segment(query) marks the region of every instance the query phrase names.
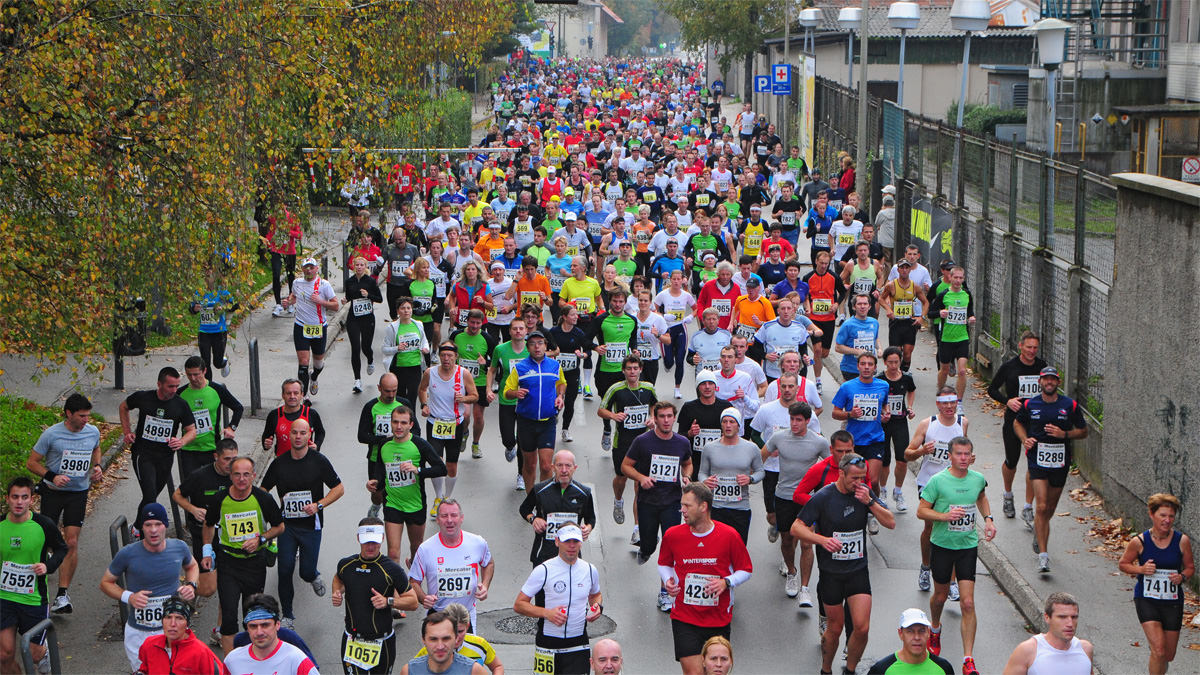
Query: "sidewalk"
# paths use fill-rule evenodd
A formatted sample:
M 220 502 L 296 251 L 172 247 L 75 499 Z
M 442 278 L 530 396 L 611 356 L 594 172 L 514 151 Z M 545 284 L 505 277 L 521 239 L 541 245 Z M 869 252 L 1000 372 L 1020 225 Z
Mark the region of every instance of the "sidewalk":
M 989 545 L 981 541 L 979 558 L 1000 587 L 1035 631 L 1043 630 L 1042 609 L 1045 598 L 1057 591 L 1071 592 L 1081 603 L 1078 636 L 1095 644 L 1095 672 L 1112 674 L 1145 672 L 1149 649 L 1132 603 L 1133 579 L 1118 572 L 1116 560 L 1124 546 L 1123 536 L 1107 544 L 1104 537 L 1088 536 L 1094 527 L 1105 535 L 1114 531 L 1113 518 L 1104 511 L 1100 497 L 1078 473 L 1070 476 L 1051 524 L 1051 574 L 1038 575 L 1032 533 L 1019 517 L 1024 497 L 1025 459 L 1021 463 L 1013 486 L 1018 518 L 1006 519 L 1001 510 L 1003 487 L 1001 471 L 1004 455 L 1001 434 L 1003 409 L 986 395 L 986 384 L 970 373 L 963 403 L 977 459 L 973 468 L 988 479 L 988 498 L 996 516 L 997 536 Z M 910 422 L 910 431 L 921 418 L 936 413 L 932 401 L 937 383 L 933 337 L 924 330 L 919 336 L 911 373 L 917 385 L 916 418 Z M 1172 672 L 1200 673 L 1200 629 L 1189 627 L 1186 618 Z M 904 486 L 910 514 L 916 515 L 915 476 L 909 475 Z M 987 616 L 980 615 L 980 638 L 986 639 Z M 837 360 L 826 359 L 826 372 L 837 372 Z M 826 386 L 826 405 L 836 390 Z M 886 334 L 886 318 L 880 328 Z M 1194 614 L 1195 605 L 1185 609 Z

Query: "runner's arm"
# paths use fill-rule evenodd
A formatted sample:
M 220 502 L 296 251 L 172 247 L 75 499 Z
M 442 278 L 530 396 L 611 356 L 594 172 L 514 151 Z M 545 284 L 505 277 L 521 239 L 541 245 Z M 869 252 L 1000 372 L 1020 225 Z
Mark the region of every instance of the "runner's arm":
M 412 440 L 420 452 L 420 460 L 422 465 L 417 472 L 420 479 L 442 477 L 447 475 L 447 468 L 441 457 L 428 442 L 423 439 L 414 436 Z
M 225 385 L 218 383 L 209 383 L 217 392 L 222 406 L 226 407 L 230 412 L 230 419 L 227 427 L 235 430 L 240 423 L 244 413 L 244 406 L 229 390 Z

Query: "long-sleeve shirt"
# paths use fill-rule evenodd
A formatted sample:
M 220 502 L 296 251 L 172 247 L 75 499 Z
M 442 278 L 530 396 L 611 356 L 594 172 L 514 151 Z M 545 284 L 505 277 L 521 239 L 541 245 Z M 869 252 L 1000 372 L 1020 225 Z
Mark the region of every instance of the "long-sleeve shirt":
M 735 477 L 740 474 L 748 475 L 751 483 L 760 483 L 765 475 L 761 454 L 757 446 L 753 443 L 743 440 L 732 446 L 718 440 L 705 445 L 702 452 L 698 476 L 700 481 L 705 481 L 710 475 L 719 478 L 714 492 L 714 508 L 750 510 L 749 486 L 737 486 Z

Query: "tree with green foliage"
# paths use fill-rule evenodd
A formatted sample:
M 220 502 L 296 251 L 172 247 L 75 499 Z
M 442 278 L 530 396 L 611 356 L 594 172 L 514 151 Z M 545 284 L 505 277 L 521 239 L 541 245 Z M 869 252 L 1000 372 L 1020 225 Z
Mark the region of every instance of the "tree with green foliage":
M 683 43 L 691 48 L 720 47 L 720 71 L 726 74 L 734 61 L 742 61 L 744 70 L 744 100 L 751 99 L 753 80 L 753 57 L 762 47 L 763 40 L 783 29 L 782 0 L 738 0 L 734 3 L 723 0 L 657 0 L 660 4 L 680 22 Z

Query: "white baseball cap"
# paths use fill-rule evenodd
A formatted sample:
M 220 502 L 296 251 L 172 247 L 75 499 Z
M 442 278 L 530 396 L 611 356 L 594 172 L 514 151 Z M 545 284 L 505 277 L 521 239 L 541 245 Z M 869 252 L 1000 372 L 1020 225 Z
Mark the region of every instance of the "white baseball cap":
M 582 532 L 579 527 L 573 525 L 569 525 L 564 527 L 559 527 L 556 535 L 558 540 L 563 542 L 573 540 L 582 542 L 583 538 Z
M 308 257 L 303 260 L 300 267 L 315 266 L 319 265 L 313 257 Z
M 717 375 L 715 371 L 711 370 L 703 370 L 696 375 L 696 385 L 707 382 L 717 384 Z
M 357 531 L 357 535 L 359 543 L 382 543 L 384 538 L 384 525 L 365 525 L 359 527 Z
M 901 613 L 899 621 L 899 628 L 903 629 L 918 624 L 924 625 L 931 628 L 932 626 L 928 617 L 923 610 L 916 608 L 908 608 Z

